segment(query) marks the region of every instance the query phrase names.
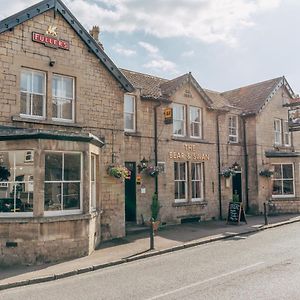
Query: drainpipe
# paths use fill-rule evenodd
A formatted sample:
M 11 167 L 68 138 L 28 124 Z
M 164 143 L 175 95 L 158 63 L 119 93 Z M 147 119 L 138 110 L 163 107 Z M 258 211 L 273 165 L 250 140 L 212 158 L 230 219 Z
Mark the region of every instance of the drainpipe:
M 216 119 L 216 126 L 217 144 L 217 152 L 218 170 L 218 191 L 219 209 L 219 219 L 221 220 L 223 219 L 222 212 L 222 200 L 221 181 L 221 166 L 220 147 L 220 137 L 219 122 L 219 118 L 220 114 L 218 113 L 217 112 Z
M 242 116 L 243 126 L 243 143 L 244 157 L 245 175 L 245 186 L 246 194 L 245 192 L 246 208 L 246 214 L 249 210 L 249 197 L 248 193 L 249 187 L 248 166 L 248 156 L 247 145 L 246 126 L 246 121 L 245 116 Z
M 155 165 L 157 168 L 158 164 L 158 145 L 157 122 L 157 109 L 160 105 L 161 107 L 161 102 L 160 102 L 154 106 L 154 153 Z M 158 176 L 155 176 L 155 192 L 157 195 L 158 197 Z

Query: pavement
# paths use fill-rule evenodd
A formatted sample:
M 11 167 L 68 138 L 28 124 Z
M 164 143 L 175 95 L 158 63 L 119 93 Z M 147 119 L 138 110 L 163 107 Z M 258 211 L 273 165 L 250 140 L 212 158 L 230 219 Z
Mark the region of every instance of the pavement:
M 134 227 L 128 228 L 128 232 L 125 238 L 116 239 L 101 243 L 100 247 L 89 256 L 58 263 L 24 266 L 13 266 L 0 269 L 0 290 L 21 286 L 55 280 L 72 276 L 130 262 L 136 260 L 166 253 L 221 240 L 248 234 L 254 234 L 260 231 L 296 222 L 300 222 L 300 214 L 286 214 L 288 215 L 269 216 L 268 221 L 269 225 L 264 225 L 264 216 L 247 216 L 247 224 L 242 222 L 238 225 L 227 225 L 225 221 L 211 221 L 188 223 L 177 225 L 162 226 L 159 230 L 154 239 L 154 250 L 150 250 L 149 230 L 144 227 Z

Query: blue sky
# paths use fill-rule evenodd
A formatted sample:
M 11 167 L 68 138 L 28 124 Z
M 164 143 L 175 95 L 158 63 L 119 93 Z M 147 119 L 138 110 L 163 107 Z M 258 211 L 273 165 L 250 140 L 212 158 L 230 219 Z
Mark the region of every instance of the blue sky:
M 101 30 L 100 38 L 107 53 L 117 65 L 117 66 L 170 79 L 190 71 L 202 87 L 219 91 L 227 90 L 268 79 L 284 75 L 295 92 L 300 93 L 299 58 L 300 40 L 298 35 L 300 28 L 300 0 L 150 0 L 64 0 L 64 2 L 81 23 L 88 29 L 95 25 L 99 25 Z M 0 20 L 37 2 L 32 0 L 15 0 L 7 6 L 7 0 L 0 0 Z

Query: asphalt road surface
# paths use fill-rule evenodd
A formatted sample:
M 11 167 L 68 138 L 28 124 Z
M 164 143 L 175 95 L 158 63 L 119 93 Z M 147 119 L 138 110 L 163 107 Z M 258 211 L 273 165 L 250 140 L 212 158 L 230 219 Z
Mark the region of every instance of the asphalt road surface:
M 300 299 L 300 223 L 295 223 L 247 236 L 242 236 L 222 241 L 187 249 L 118 266 L 83 274 L 68 278 L 50 282 L 7 290 L 0 292 L 0 299 L 5 300 L 9 299 L 22 300 L 32 299 L 43 300 L 53 299 L 57 300 L 98 299 L 137 299 L 141 300 L 168 299 L 231 299 Z

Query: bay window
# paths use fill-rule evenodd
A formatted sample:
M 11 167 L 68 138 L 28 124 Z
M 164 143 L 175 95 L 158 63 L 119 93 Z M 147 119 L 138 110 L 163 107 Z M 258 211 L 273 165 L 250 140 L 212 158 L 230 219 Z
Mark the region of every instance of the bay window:
M 21 116 L 29 117 L 34 118 L 45 118 L 46 112 L 46 76 L 44 72 L 36 71 L 35 70 L 23 69 L 21 72 L 20 87 L 21 91 L 20 104 L 21 104 L 20 111 Z
M 45 169 L 44 208 L 45 212 L 53 211 L 62 212 L 78 212 L 81 208 L 81 184 L 82 162 L 81 153 L 66 152 L 68 153 L 60 152 L 47 152 L 45 156 Z
M 32 215 L 33 209 L 33 198 L 34 188 L 33 184 L 34 160 L 33 151 L 30 151 L 32 156 L 30 161 L 26 160 L 26 156 L 29 151 L 1 151 L 0 154 L 0 213 L 14 213 L 18 215 L 28 214 Z

